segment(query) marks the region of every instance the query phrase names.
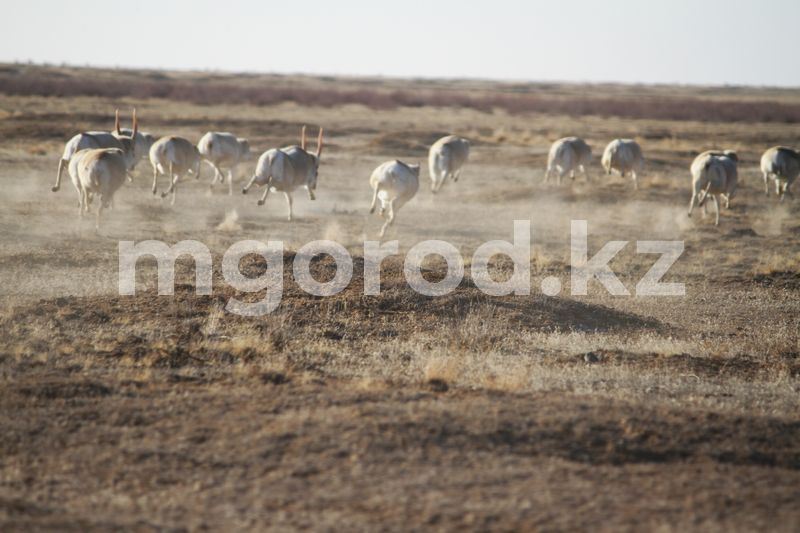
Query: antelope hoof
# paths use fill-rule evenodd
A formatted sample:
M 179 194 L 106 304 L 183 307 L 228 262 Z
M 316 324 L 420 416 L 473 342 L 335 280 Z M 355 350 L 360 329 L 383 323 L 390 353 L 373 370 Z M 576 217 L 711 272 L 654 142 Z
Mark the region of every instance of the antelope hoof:
M 265 202 L 263 201 L 265 200 L 258 200 L 257 205 L 259 206 L 263 206 Z
M 245 188 L 242 188 L 241 192 L 244 196 L 245 195 L 248 193 L 248 190 Z
M 375 210 L 375 207 L 372 207 L 369 211 L 369 215 L 374 214 Z
M 58 186 L 53 186 L 51 189 L 52 192 L 56 192 L 61 188 Z
M 168 190 L 167 192 L 163 192 L 161 193 L 161 197 L 162 199 L 166 197 L 169 193 Z

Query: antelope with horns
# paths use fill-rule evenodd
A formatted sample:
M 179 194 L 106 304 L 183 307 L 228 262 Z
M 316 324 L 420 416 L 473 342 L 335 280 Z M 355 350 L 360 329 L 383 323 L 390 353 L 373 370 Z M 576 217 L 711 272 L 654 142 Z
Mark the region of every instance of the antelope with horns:
M 253 184 L 266 187 L 257 205 L 263 205 L 270 191 L 283 192 L 286 198 L 288 206 L 288 220 L 292 221 L 292 192 L 299 187 L 304 187 L 307 191 L 310 200 L 314 200 L 323 142 L 323 128 L 319 129 L 316 151 L 312 153 L 306 150 L 306 127 L 304 125 L 301 133 L 301 146 L 294 145 L 280 149 L 272 149 L 265 152 L 259 158 L 254 175 L 243 189 L 241 193 L 246 194 Z
M 124 134 L 120 127 L 119 110 L 115 110 L 115 127 L 113 132 L 91 131 L 78 134 L 71 138 L 66 144 L 60 160 L 59 160 L 56 183 L 51 189 L 54 193 L 60 189 L 61 179 L 64 169 L 68 167 L 73 156 L 76 152 L 87 149 L 116 148 L 123 150 L 127 172 L 134 169 L 137 159 L 137 147 L 134 139 L 138 139 L 138 123 L 135 107 L 132 114 L 133 127 L 129 135 Z

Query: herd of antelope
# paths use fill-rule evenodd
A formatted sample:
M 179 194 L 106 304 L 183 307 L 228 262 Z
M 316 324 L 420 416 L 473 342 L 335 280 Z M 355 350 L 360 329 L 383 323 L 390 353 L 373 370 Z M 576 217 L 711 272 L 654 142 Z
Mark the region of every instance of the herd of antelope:
M 169 180 L 169 188 L 160 194 L 162 199 L 171 194 L 171 204 L 175 203 L 178 181 L 190 174 L 199 180 L 201 163 L 205 161 L 215 171 L 210 185 L 224 182 L 227 173 L 228 193 L 233 193 L 233 178 L 238 165 L 250 159 L 250 143 L 229 133 L 208 132 L 195 144 L 180 136 L 167 136 L 156 139 L 150 134 L 139 131 L 137 115 L 133 109 L 131 129 L 121 128 L 118 109 L 113 132 L 91 131 L 77 134 L 67 142 L 60 160 L 53 193 L 59 190 L 65 167 L 79 195 L 79 214 L 87 213 L 94 196 L 98 197 L 96 225 L 99 229 L 101 210 L 113 206 L 113 195 L 130 176 L 138 161 L 148 155 L 153 171 L 152 194 L 158 194 L 158 177 L 165 174 Z M 266 151 L 259 158 L 254 173 L 242 190 L 245 195 L 254 184 L 265 189 L 257 205 L 263 205 L 271 191 L 284 193 L 288 206 L 288 220 L 292 220 L 292 191 L 305 187 L 310 200 L 314 200 L 323 142 L 323 128 L 319 129 L 315 151 L 308 151 L 305 125 L 301 132 L 301 144 Z M 715 225 L 719 224 L 719 197 L 723 199 L 727 209 L 736 192 L 738 156 L 734 151 L 704 151 L 690 165 L 692 192 L 688 215 L 696 205 L 706 211 L 706 201 L 711 197 L 715 206 Z M 397 211 L 418 193 L 420 165 L 407 164 L 399 160 L 392 160 L 379 165 L 370 176 L 369 182 L 373 192 L 370 213 L 374 212 L 380 200 L 380 214 L 385 220 L 380 232 L 381 238 L 394 221 Z M 437 140 L 429 150 L 429 170 L 432 192 L 437 193 L 448 179 L 457 181 L 470 152 L 470 142 L 453 134 Z M 554 142 L 548 154 L 545 183 L 555 176 L 559 185 L 566 174 L 574 179 L 577 170 L 588 180 L 587 168 L 593 158 L 590 146 L 580 137 L 565 137 Z M 761 159 L 761 168 L 766 192 L 769 196 L 769 179 L 774 180 L 776 193 L 782 202 L 787 194 L 793 198 L 790 187 L 800 173 L 800 153 L 788 147 L 778 146 L 766 150 Z M 600 162 L 607 174 L 631 175 L 634 188 L 638 189 L 638 173 L 643 169 L 644 157 L 640 145 L 631 139 L 615 139 L 608 144 Z

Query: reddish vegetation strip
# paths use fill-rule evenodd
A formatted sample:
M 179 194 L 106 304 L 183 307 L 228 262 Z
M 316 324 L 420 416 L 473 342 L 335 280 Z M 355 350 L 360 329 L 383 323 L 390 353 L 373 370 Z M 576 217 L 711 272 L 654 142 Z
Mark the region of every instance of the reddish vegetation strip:
M 635 119 L 688 120 L 735 122 L 771 122 L 800 123 L 800 105 L 765 101 L 718 101 L 699 98 L 650 96 L 645 98 L 629 96 L 612 97 L 570 96 L 551 96 L 502 92 L 431 89 L 387 90 L 363 88 L 340 89 L 277 86 L 273 83 L 246 85 L 228 81 L 189 81 L 149 76 L 138 79 L 132 77 L 124 80 L 86 77 L 55 77 L 38 70 L 0 70 L 0 93 L 11 95 L 30 95 L 63 97 L 86 96 L 114 98 L 160 98 L 205 105 L 220 104 L 245 104 L 262 106 L 290 102 L 305 105 L 329 107 L 347 104 L 361 104 L 376 109 L 429 106 L 467 108 L 488 111 L 499 109 L 512 113 L 539 113 L 578 116 L 589 115 Z

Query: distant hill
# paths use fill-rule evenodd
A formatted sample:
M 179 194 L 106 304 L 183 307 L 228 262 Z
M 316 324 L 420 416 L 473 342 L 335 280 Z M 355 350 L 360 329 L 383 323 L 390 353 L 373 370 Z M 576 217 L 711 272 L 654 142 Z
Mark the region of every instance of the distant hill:
M 12 95 L 125 97 L 145 99 L 154 98 L 187 102 L 204 105 L 228 104 L 271 105 L 291 101 L 300 105 L 330 107 L 349 104 L 358 104 L 377 109 L 430 106 L 477 109 L 488 112 L 499 110 L 514 114 L 539 114 L 614 117 L 632 119 L 687 120 L 722 122 L 765 122 L 800 123 L 800 94 L 797 90 L 722 86 L 716 87 L 649 85 L 549 83 L 527 83 L 480 80 L 438 80 L 199 72 L 61 67 L 18 64 L 0 64 L 0 93 Z

